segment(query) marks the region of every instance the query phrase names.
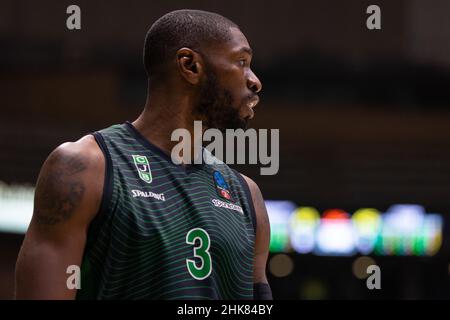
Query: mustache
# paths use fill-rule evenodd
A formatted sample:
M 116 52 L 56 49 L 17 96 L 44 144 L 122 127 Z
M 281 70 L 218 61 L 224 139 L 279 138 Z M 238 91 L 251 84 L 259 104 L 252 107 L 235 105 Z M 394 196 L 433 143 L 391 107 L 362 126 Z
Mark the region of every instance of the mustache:
M 259 100 L 259 98 L 258 94 L 254 93 L 251 93 L 247 95 L 245 99 L 246 99 L 247 102 L 250 102 L 254 100 Z

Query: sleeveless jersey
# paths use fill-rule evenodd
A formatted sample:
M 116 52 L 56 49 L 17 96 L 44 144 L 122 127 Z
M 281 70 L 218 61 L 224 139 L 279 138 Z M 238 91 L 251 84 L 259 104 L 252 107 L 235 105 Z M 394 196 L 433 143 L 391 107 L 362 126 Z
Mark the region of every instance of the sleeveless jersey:
M 256 222 L 255 213 L 248 185 L 239 173 L 213 157 L 210 152 L 202 147 L 204 157 L 214 158 L 218 164 L 176 165 L 167 154 L 143 137 L 130 122 L 99 130 L 93 134 L 105 157 L 106 163 L 105 183 L 100 211 L 90 225 L 81 268 L 81 288 L 77 292 L 77 299 L 253 299 L 253 263 Z

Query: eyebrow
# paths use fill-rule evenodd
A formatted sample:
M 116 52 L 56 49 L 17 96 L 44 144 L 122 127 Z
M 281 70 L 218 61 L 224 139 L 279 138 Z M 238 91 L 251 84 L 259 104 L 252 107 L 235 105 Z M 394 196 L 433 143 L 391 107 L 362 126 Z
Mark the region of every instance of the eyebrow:
M 241 47 L 238 51 L 238 53 L 246 53 L 252 56 L 253 54 L 253 52 L 251 48 L 247 47 Z

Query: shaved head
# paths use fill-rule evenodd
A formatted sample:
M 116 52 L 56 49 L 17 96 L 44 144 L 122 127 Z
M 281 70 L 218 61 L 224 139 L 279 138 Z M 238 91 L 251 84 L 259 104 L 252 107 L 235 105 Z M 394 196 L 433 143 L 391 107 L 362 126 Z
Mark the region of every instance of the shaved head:
M 144 66 L 150 81 L 155 80 L 163 80 L 164 76 L 167 72 L 167 65 L 175 56 L 177 51 L 181 48 L 186 47 L 201 53 L 204 48 L 212 44 L 226 42 L 231 38 L 230 28 L 238 26 L 228 19 L 218 14 L 199 10 L 190 10 L 184 9 L 170 12 L 158 19 L 150 28 L 146 36 L 144 48 Z

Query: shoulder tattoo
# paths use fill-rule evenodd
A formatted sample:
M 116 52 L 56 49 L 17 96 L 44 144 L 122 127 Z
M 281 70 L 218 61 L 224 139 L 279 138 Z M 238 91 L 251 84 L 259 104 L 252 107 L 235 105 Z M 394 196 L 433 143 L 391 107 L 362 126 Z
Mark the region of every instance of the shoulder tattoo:
M 85 158 L 78 154 L 67 155 L 63 154 L 49 156 L 48 163 L 43 170 L 38 180 L 35 197 L 35 206 L 34 213 L 37 223 L 41 225 L 54 225 L 69 219 L 79 204 L 85 192 L 85 186 L 79 174 L 87 169 L 87 162 Z

